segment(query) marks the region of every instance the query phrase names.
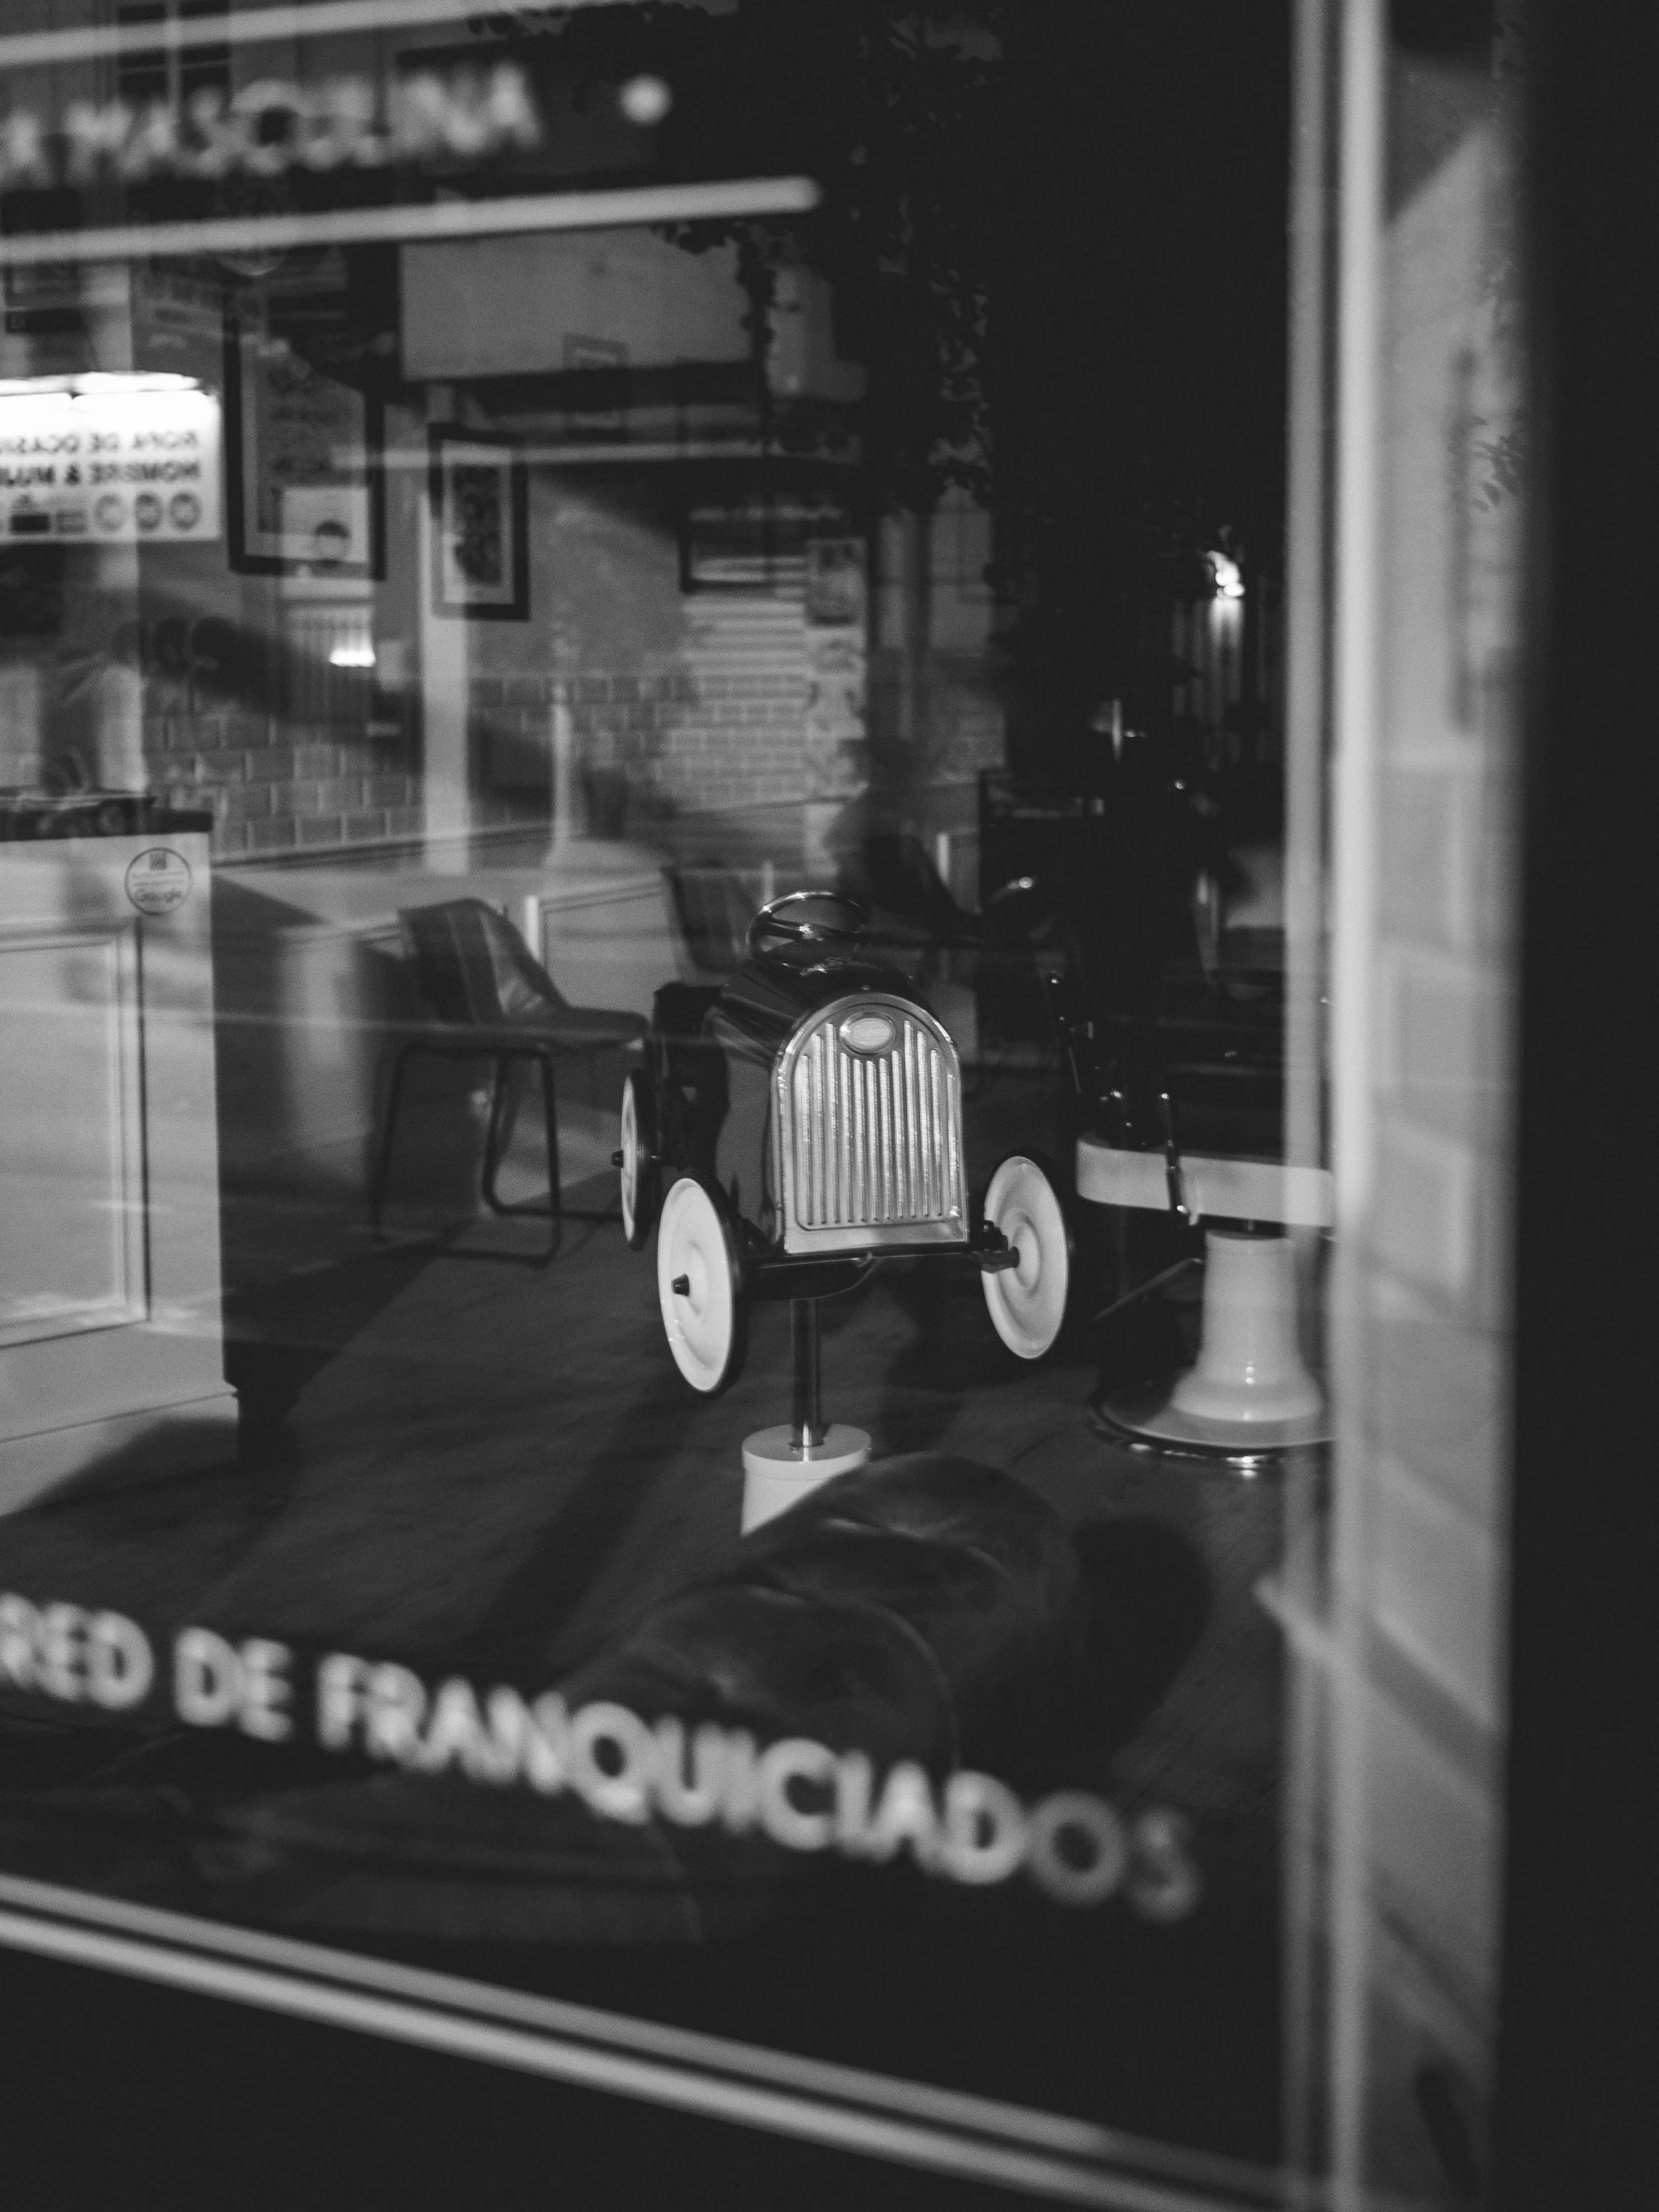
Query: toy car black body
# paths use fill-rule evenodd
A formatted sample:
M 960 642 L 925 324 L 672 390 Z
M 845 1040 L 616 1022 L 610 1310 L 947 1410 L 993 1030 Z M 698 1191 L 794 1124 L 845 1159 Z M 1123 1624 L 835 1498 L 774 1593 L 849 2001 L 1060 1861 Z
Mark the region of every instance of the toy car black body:
M 1019 1154 L 1000 1163 L 977 1211 L 967 1192 L 959 1062 L 952 1040 L 909 983 L 870 955 L 861 909 L 836 893 L 805 890 L 774 901 L 750 925 L 747 959 L 719 991 L 672 984 L 659 991 L 646 1067 L 630 1074 L 623 1099 L 619 1164 L 623 1222 L 630 1246 L 641 1249 L 657 1219 L 659 1296 L 669 1345 L 685 1379 L 708 1395 L 726 1387 L 741 1369 L 751 1299 L 815 1299 L 854 1287 L 880 1260 L 937 1256 L 978 1265 L 996 1333 L 1019 1358 L 1039 1359 L 1060 1333 L 1069 1277 L 1069 1243 L 1063 1212 L 1042 1162 Z

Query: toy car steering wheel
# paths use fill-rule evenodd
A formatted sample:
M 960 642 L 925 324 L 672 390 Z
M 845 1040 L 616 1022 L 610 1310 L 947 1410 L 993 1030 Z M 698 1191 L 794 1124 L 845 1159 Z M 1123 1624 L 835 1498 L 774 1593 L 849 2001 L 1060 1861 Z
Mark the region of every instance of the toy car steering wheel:
M 762 908 L 749 925 L 746 940 L 750 953 L 761 954 L 771 941 L 833 945 L 858 942 L 868 931 L 868 913 L 853 900 L 833 891 L 803 890 L 781 896 Z

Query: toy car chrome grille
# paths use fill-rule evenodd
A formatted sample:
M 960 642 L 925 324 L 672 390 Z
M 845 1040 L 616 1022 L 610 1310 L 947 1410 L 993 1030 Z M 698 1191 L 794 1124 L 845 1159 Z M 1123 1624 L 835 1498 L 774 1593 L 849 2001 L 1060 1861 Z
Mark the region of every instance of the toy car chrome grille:
M 965 1234 L 959 1083 L 955 1053 L 945 1032 L 917 1009 L 896 1001 L 860 997 L 827 1009 L 791 1043 L 781 1068 L 779 1093 L 786 1178 L 786 1243 L 794 1249 L 857 1246 L 873 1231 L 895 1231 L 890 1242 L 956 1241 Z

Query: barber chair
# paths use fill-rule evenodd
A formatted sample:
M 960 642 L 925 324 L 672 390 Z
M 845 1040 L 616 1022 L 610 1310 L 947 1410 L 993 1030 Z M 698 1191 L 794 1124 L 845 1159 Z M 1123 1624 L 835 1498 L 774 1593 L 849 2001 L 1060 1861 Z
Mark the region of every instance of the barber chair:
M 1088 955 L 1073 937 L 1064 973 L 1048 983 L 1050 1012 L 1078 1111 L 1075 1151 L 1076 1196 L 1082 1204 L 1164 1213 L 1180 1231 L 1203 1231 L 1201 1341 L 1196 1363 L 1169 1385 L 1102 1389 L 1091 1407 L 1101 1432 L 1129 1449 L 1171 1457 L 1215 1460 L 1251 1470 L 1330 1440 L 1325 1394 L 1303 1360 L 1299 1344 L 1297 1232 L 1329 1230 L 1335 1217 L 1330 1173 L 1285 1161 L 1283 1134 L 1283 989 L 1273 969 L 1229 972 L 1208 961 L 1165 963 L 1157 1007 L 1128 1013 L 1094 988 Z M 1180 1261 L 1129 1297 L 1143 1296 L 1181 1270 Z
M 986 917 L 960 906 L 920 837 L 905 831 L 872 831 L 841 855 L 835 889 L 863 908 L 870 918 L 868 938 L 880 958 L 919 990 L 950 1033 L 966 1069 L 975 1070 L 981 1062 L 984 1025 L 981 997 L 987 954 L 1007 964 L 1010 942 L 1001 914 Z M 1030 968 L 1029 953 L 1016 934 L 1010 943 L 1021 975 Z
M 905 944 L 921 948 L 965 948 L 977 945 L 980 934 L 979 917 L 960 907 L 920 839 L 910 833 L 881 831 L 869 833 L 842 856 L 836 888 L 853 899 L 870 915 L 870 938 L 886 953 Z

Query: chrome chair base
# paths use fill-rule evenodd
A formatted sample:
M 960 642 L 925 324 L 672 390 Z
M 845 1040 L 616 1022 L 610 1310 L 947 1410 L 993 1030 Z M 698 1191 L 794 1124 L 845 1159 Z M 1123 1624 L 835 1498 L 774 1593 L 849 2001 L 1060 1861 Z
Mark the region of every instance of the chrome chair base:
M 1089 1418 L 1099 1434 L 1119 1447 L 1144 1456 L 1230 1466 L 1243 1473 L 1255 1473 L 1283 1463 L 1289 1457 L 1325 1448 L 1333 1438 L 1328 1411 L 1292 1420 L 1267 1420 L 1250 1424 L 1218 1422 L 1180 1411 L 1165 1396 L 1119 1399 L 1103 1394 L 1090 1401 Z

